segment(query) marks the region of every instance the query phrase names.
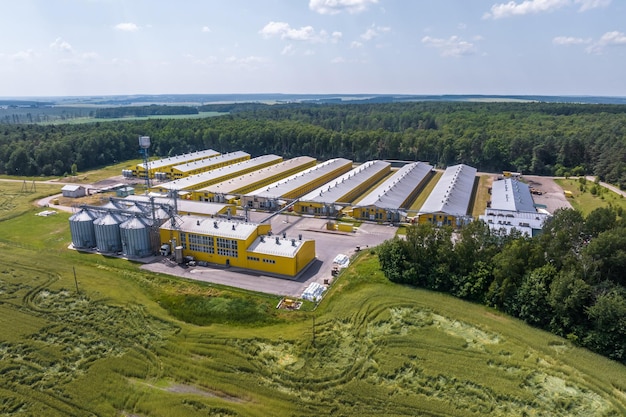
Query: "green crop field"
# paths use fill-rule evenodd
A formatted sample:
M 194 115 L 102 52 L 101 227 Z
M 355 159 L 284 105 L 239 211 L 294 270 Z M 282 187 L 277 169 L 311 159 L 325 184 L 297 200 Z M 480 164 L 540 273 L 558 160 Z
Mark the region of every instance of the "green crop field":
M 19 183 L 0 182 L 6 208 L 0 218 L 0 415 L 47 416 L 317 416 L 321 415 L 402 416 L 617 416 L 626 415 L 626 367 L 572 345 L 566 340 L 532 328 L 496 311 L 437 293 L 394 285 L 382 277 L 374 250 L 364 251 L 335 282 L 323 302 L 315 310 L 294 312 L 276 310 L 277 297 L 144 272 L 136 263 L 69 250 L 68 212 L 42 218 L 34 215 L 43 209 L 32 207 L 32 200 L 48 193 L 56 193 L 61 187 L 22 193 Z

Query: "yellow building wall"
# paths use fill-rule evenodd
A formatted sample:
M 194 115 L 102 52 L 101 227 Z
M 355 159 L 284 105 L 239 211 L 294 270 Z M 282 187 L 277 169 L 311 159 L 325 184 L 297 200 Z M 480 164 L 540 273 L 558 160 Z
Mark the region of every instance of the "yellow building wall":
M 325 204 L 316 202 L 299 202 L 294 205 L 294 211 L 298 213 L 306 214 L 323 215 L 328 214 L 323 212 L 323 207 L 324 209 Z
M 308 240 L 302 242 L 302 246 L 296 255 L 296 264 L 297 274 L 304 269 L 309 263 L 315 259 L 316 255 L 316 248 L 314 240 Z
M 365 207 L 353 207 L 353 215 L 355 218 L 368 220 L 375 221 L 387 221 L 387 211 L 383 209 L 373 206 L 369 206 Z
M 293 276 L 297 275 L 296 259 L 266 254 L 257 254 L 252 252 L 248 252 L 247 257 L 247 268 L 250 269 L 275 274 Z
M 421 224 L 429 222 L 438 225 L 443 225 L 456 226 L 456 216 L 443 213 L 427 213 L 425 214 L 420 214 L 418 218 L 418 223 Z

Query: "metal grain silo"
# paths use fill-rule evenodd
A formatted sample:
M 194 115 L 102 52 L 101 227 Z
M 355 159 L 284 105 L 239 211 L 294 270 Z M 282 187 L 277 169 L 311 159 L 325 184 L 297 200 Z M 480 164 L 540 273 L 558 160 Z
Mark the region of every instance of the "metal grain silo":
M 122 250 L 119 225 L 124 220 L 119 215 L 108 213 L 94 221 L 94 228 L 96 240 L 96 245 L 99 252 L 104 253 L 116 253 Z
M 153 251 L 152 248 L 150 236 L 151 221 L 147 219 L 138 217 L 132 217 L 119 225 L 122 245 L 122 251 L 125 256 L 132 257 L 143 257 L 151 255 Z
M 89 249 L 96 246 L 96 239 L 94 227 L 94 221 L 96 215 L 87 210 L 83 209 L 69 217 L 69 219 L 72 242 L 74 248 L 81 249 Z

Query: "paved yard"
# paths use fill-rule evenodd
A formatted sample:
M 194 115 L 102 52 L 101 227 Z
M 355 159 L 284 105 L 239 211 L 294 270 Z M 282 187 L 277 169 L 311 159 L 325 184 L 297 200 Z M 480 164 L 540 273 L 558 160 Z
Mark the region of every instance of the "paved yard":
M 546 206 L 546 210 L 550 213 L 555 213 L 553 212 L 560 208 L 572 208 L 572 206 L 565 196 L 563 190 L 552 178 L 539 176 L 525 175 L 524 178 L 530 186 L 539 190 L 544 194 L 540 195 L 533 195 L 534 204 L 542 204 Z
M 297 239 L 300 233 L 304 239 L 314 239 L 316 243 L 316 252 L 317 258 L 309 268 L 295 280 L 283 279 L 269 276 L 256 272 L 234 268 L 217 267 L 197 267 L 183 268 L 170 261 L 159 258 L 154 262 L 141 266 L 146 270 L 180 276 L 180 277 L 225 285 L 272 294 L 294 297 L 300 297 L 305 288 L 312 282 L 323 284 L 325 279 L 332 279 L 331 273 L 333 265 L 333 260 L 339 253 L 351 256 L 355 253 L 357 246 L 363 250 L 379 244 L 395 235 L 396 228 L 391 226 L 372 224 L 363 224 L 353 233 L 337 232 L 326 230 L 326 220 L 308 217 L 302 217 L 290 215 L 277 215 L 271 221 L 273 234 L 279 234 L 286 233 L 287 237 Z M 268 216 L 268 213 L 250 212 L 250 221 L 257 222 Z

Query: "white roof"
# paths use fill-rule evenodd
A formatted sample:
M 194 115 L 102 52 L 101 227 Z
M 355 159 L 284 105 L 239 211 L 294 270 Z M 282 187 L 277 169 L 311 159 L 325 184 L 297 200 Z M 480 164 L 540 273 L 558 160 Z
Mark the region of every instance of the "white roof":
M 232 204 L 228 204 L 196 201 L 183 199 L 177 199 L 175 203 L 172 198 L 157 197 L 153 197 L 155 204 L 164 204 L 173 208 L 176 205 L 178 212 L 182 214 L 189 213 L 198 214 L 208 216 L 220 213 L 228 206 L 233 208 L 233 216 L 235 213 L 235 209 Z M 127 200 L 146 202 L 150 202 L 150 197 L 145 195 L 132 195 L 125 198 Z
M 251 235 L 256 232 L 258 225 L 254 223 L 250 223 L 232 220 L 219 219 L 193 215 L 176 217 L 176 223 L 174 227 L 168 222 L 164 223 L 160 228 L 168 230 L 179 230 L 186 233 L 193 233 L 210 236 L 241 240 L 245 240 Z
M 257 237 L 253 243 L 248 248 L 247 253 L 281 256 L 294 258 L 305 240 L 301 240 L 290 238 L 283 238 L 276 235 L 269 236 Z
M 333 171 L 346 164 L 352 164 L 352 161 L 344 158 L 337 158 L 326 161 L 306 170 L 286 178 L 273 183 L 265 187 L 256 190 L 247 194 L 249 196 L 255 196 L 267 198 L 278 198 L 290 193 L 306 184 L 311 182 Z
M 81 185 L 76 185 L 68 184 L 62 187 L 62 191 L 76 191 L 82 188 L 85 188 Z
M 381 171 L 389 168 L 390 163 L 379 160 L 366 162 L 338 178 L 331 181 L 303 196 L 300 200 L 305 201 L 323 203 L 328 203 L 341 202 L 340 199 Z
M 155 170 L 165 167 L 185 163 L 192 160 L 201 159 L 217 155 L 220 153 L 211 149 L 199 151 L 194 152 L 165 158 L 153 161 L 148 162 L 150 169 Z M 145 167 L 143 163 L 136 165 L 145 169 Z
M 355 206 L 359 207 L 372 206 L 385 209 L 399 209 L 401 206 L 433 169 L 432 165 L 422 162 L 413 162 L 405 165 L 401 168 L 393 175 L 359 201 Z
M 212 180 L 237 175 L 238 172 L 266 164 L 269 162 L 277 163 L 281 161 L 282 157 L 271 154 L 261 156 L 241 162 L 182 178 L 154 186 L 153 188 L 162 188 L 170 190 L 178 190 L 193 189 L 203 184 Z
M 242 151 L 236 151 L 234 152 L 228 153 L 220 155 L 221 154 L 216 153 L 216 156 L 211 157 L 193 161 L 183 164 L 173 166 L 172 168 L 182 173 L 184 173 L 199 169 L 204 169 L 208 170 L 211 167 L 220 164 L 228 163 L 230 161 L 236 160 L 247 156 L 251 156 L 247 153 Z
M 203 192 L 219 194 L 227 194 L 236 193 L 240 190 L 253 186 L 265 180 L 282 174 L 283 173 L 316 161 L 314 158 L 307 156 L 301 156 L 284 161 L 246 174 L 217 183 L 209 185 L 196 191 Z
M 462 164 L 448 167 L 434 188 L 421 208 L 419 213 L 434 213 L 441 212 L 457 216 L 462 216 L 466 215 L 473 190 L 477 169 L 467 165 Z
M 501 210 L 505 210 L 523 212 L 528 212 L 532 213 L 536 212 L 529 186 L 515 179 L 508 178 L 493 182 L 492 189 L 491 208 Z

